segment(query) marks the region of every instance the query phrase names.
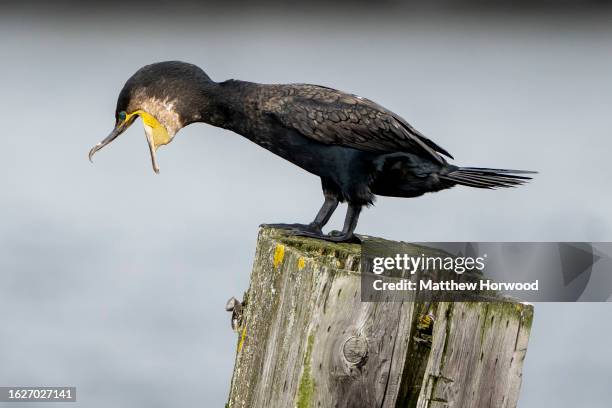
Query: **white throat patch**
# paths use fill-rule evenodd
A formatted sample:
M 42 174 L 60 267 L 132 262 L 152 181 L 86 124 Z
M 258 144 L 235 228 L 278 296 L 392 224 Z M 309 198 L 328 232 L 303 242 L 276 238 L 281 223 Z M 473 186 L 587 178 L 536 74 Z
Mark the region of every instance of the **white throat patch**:
M 171 100 L 167 98 L 163 100 L 156 98 L 147 96 L 142 93 L 140 93 L 132 99 L 136 109 L 142 110 L 155 117 L 160 124 L 165 127 L 170 138 L 173 138 L 178 131 L 183 127 L 179 115 L 175 109 L 176 103 L 176 99 Z

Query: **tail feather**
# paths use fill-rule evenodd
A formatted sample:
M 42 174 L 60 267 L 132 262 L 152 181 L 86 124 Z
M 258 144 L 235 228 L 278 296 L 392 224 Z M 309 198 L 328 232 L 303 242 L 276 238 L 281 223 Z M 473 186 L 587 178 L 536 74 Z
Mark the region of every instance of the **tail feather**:
M 490 189 L 515 187 L 524 184 L 533 178 L 525 175 L 538 173 L 533 171 L 502 169 L 481 168 L 471 167 L 459 167 L 439 177 L 453 183 L 477 188 Z
M 473 171 L 483 173 L 502 173 L 525 174 L 536 174 L 539 172 L 535 171 L 526 170 L 506 169 L 483 168 L 475 167 L 459 167 L 458 170 L 461 171 Z

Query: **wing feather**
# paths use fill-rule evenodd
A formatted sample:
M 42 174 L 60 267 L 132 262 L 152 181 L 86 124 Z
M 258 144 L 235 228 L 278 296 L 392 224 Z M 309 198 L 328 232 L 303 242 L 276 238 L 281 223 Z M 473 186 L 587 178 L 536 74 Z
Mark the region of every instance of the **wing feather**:
M 276 86 L 273 90 L 272 95 L 263 102 L 263 110 L 274 117 L 285 127 L 294 129 L 305 136 L 324 144 L 339 145 L 374 152 L 408 152 L 432 158 L 441 163 L 445 162 L 440 154 L 453 158 L 449 153 L 416 130 L 401 117 L 369 100 L 355 95 L 347 94 L 337 90 L 314 85 L 302 84 Z

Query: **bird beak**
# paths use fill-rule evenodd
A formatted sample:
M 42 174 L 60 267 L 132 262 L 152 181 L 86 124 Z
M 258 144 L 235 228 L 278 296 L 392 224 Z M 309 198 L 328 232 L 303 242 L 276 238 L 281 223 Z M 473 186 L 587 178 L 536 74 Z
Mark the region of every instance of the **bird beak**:
M 145 133 L 150 152 L 151 160 L 153 169 L 156 174 L 159 174 L 160 170 L 156 159 L 156 152 L 157 148 L 152 132 L 148 131 L 145 131 Z
M 127 129 L 134 121 L 135 117 L 129 119 L 117 124 L 111 133 L 107 137 L 97 144 L 90 150 L 89 155 L 89 160 L 93 163 L 92 159 L 95 153 L 113 141 Z

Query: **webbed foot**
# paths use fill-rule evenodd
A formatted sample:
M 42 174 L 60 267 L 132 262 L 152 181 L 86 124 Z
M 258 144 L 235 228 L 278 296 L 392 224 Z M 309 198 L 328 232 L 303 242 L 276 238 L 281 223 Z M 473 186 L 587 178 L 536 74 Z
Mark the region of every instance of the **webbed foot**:
M 301 236 L 319 239 L 324 240 L 329 242 L 342 243 L 352 243 L 361 244 L 361 240 L 356 236 L 352 233 L 345 233 L 338 231 L 333 231 L 328 234 L 318 233 L 314 233 L 307 231 L 300 231 L 296 230 L 289 233 L 292 235 Z
M 322 234 L 322 230 L 320 226 L 314 223 L 307 224 L 293 223 L 295 224 L 281 223 L 277 223 L 275 224 L 261 224 L 260 227 L 283 229 L 289 230 L 294 233 L 302 232 L 307 233 L 318 234 Z

